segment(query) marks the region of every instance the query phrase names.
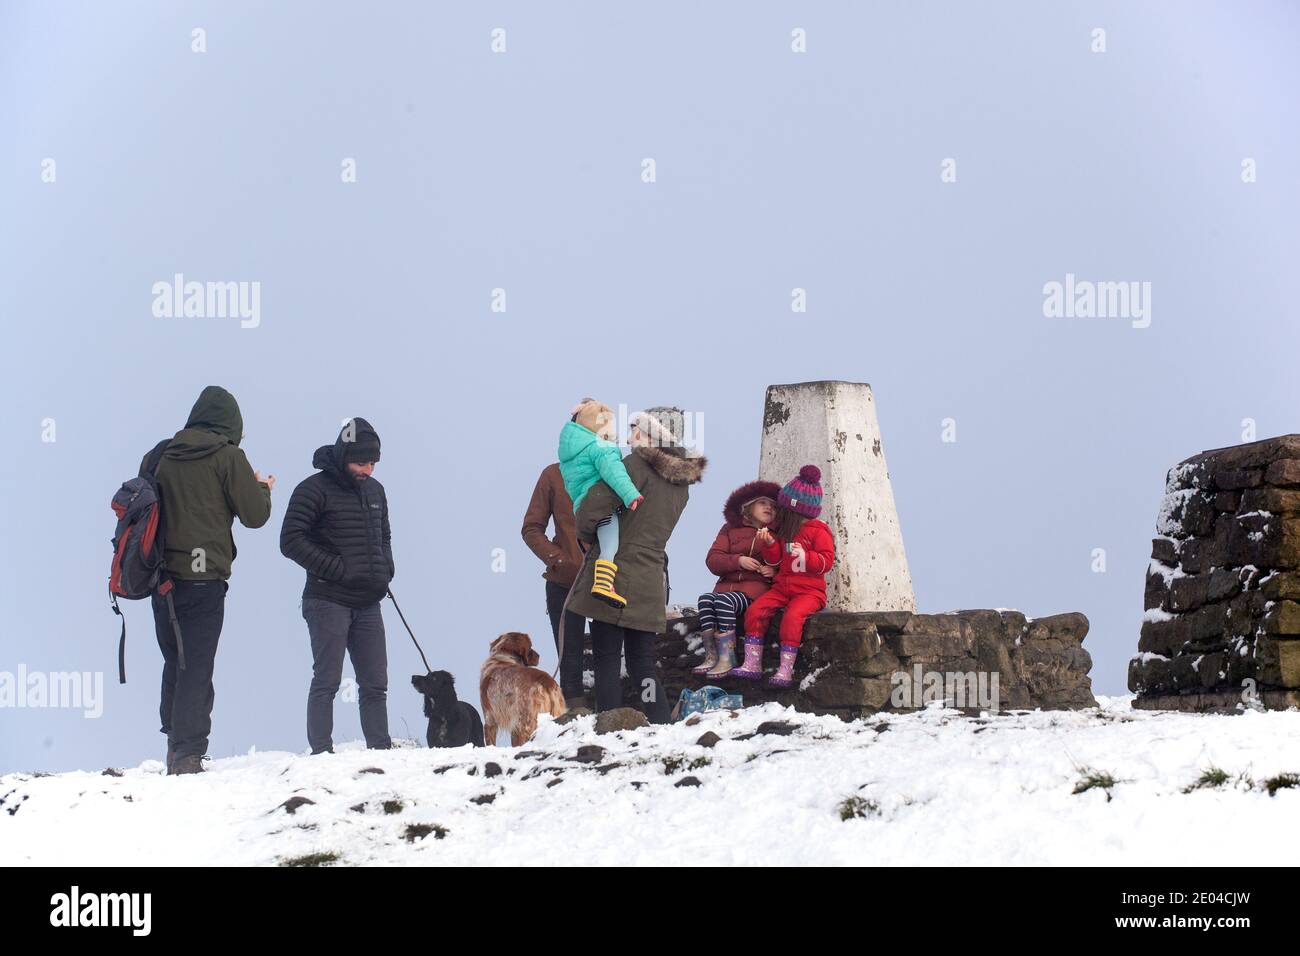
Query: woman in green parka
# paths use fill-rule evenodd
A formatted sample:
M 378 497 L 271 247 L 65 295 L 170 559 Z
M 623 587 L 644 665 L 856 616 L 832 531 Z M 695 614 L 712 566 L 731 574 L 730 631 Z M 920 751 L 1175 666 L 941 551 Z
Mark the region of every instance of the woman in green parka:
M 654 407 L 631 417 L 628 443 L 633 451 L 622 460 L 630 479 L 645 498 L 637 509 L 621 512 L 619 545 L 615 560 L 619 568 L 620 589 L 627 599 L 627 607 L 615 608 L 591 595 L 595 569 L 594 550 L 589 552 L 568 599 L 567 609 L 590 619 L 595 670 L 596 707 L 599 712 L 623 706 L 619 659 L 623 656 L 646 715 L 653 723 L 667 722 L 669 707 L 655 673 L 654 640 L 666 627 L 666 545 L 689 498 L 689 486 L 701 480 L 707 459 L 683 447 L 684 412 L 672 407 Z M 578 541 L 589 545 L 594 542 L 597 524 L 620 504 L 613 492 L 601 481 L 592 487 L 575 512 Z
M 619 505 L 635 511 L 643 498 L 628 474 L 615 441 L 616 433 L 613 410 L 592 398 L 584 398 L 573 410 L 570 420 L 560 432 L 557 455 L 562 479 L 576 511 L 592 487 L 601 482 L 620 500 Z M 626 607 L 627 600 L 616 588 L 617 567 L 616 556 L 619 549 L 619 523 L 615 511 L 611 510 L 597 524 L 595 532 L 599 553 L 593 564 L 592 596 L 617 608 Z

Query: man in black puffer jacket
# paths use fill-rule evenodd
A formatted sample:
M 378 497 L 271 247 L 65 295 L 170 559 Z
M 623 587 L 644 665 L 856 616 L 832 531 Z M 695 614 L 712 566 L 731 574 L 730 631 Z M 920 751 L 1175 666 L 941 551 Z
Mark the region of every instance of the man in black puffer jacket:
M 332 752 L 333 700 L 340 686 L 345 651 L 351 658 L 358 684 L 361 726 L 368 748 L 387 749 L 391 746 L 386 709 L 387 669 L 385 634 L 379 605 L 394 574 L 388 509 L 383 486 L 371 476 L 380 456 L 380 439 L 370 423 L 359 417 L 347 421 L 334 444 L 317 449 L 312 466 L 321 470 L 296 486 L 288 504 L 281 531 L 280 551 L 307 571 L 301 609 L 309 630 L 314 662 L 307 709 L 308 740 L 313 753 Z

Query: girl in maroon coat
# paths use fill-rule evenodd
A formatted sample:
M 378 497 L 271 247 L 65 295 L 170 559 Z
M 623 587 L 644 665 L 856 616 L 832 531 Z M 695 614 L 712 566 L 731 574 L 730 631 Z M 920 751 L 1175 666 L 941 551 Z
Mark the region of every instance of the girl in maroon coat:
M 776 571 L 758 557 L 762 546 L 756 543 L 756 533 L 774 520 L 780 486 L 773 482 L 755 481 L 739 487 L 728 497 L 723 511 L 725 521 L 706 557 L 707 568 L 719 577 L 713 591 L 700 596 L 698 603 L 699 623 L 706 650 L 706 659 L 692 672 L 701 676 L 721 676 L 734 668 L 735 635 L 747 607 L 767 590 Z M 720 655 L 719 645 L 726 647 L 726 653 Z

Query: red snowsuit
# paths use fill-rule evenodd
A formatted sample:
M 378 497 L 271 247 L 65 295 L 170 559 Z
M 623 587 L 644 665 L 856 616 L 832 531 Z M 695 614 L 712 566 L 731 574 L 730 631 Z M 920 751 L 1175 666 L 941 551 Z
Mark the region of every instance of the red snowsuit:
M 751 604 L 745 613 L 745 635 L 762 639 L 776 610 L 786 608 L 779 630 L 780 644 L 797 648 L 801 644 L 803 627 L 808 617 L 826 606 L 826 575 L 834 563 L 834 543 L 829 527 L 819 520 L 811 519 L 804 523 L 793 539 L 803 547 L 805 554 L 804 570 L 795 570 L 795 559 L 780 540 L 763 549 L 761 555 L 766 564 L 779 567 L 771 588 Z

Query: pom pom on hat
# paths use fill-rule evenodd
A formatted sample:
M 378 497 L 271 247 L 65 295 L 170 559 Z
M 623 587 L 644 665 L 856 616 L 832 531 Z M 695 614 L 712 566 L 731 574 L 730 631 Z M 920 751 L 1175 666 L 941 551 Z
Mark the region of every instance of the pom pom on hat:
M 815 485 L 820 483 L 821 479 L 821 470 L 815 465 L 811 464 L 807 464 L 800 468 L 798 478 L 805 483 Z

